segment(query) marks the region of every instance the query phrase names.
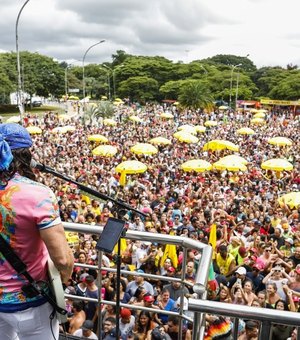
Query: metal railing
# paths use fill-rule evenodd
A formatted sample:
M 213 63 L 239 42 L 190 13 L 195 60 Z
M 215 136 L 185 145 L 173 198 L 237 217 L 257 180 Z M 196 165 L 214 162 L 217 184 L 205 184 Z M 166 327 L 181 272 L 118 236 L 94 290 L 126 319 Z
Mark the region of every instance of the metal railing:
M 196 273 L 194 289 L 197 298 L 201 298 L 205 297 L 208 276 L 212 255 L 212 248 L 206 244 L 184 237 L 169 235 L 155 233 L 143 232 L 128 230 L 124 238 L 136 241 L 155 242 L 162 244 L 173 244 L 182 247 L 183 251 L 182 269 L 181 278 L 168 278 L 168 281 L 179 281 L 185 284 L 190 284 L 184 280 L 185 276 L 185 270 L 187 262 L 187 250 L 190 249 L 199 251 L 201 255 Z M 178 315 L 181 319 L 185 319 L 189 321 L 193 321 L 193 339 L 200 339 L 203 332 L 203 328 L 198 326 L 203 323 L 202 320 L 203 314 L 199 313 L 195 313 L 194 321 L 184 315 L 183 310 L 184 298 L 184 293 L 182 289 L 181 301 L 179 313 L 166 311 L 159 311 L 163 314 L 174 315 Z M 62 222 L 66 231 L 98 235 L 100 236 L 103 230 L 103 227 L 74 223 Z M 82 264 L 81 266 L 99 270 L 98 280 L 99 288 L 101 285 L 101 271 L 104 270 L 114 272 L 117 270 L 113 268 L 102 267 L 100 262 L 97 267 L 95 266 L 89 266 Z M 120 306 L 139 310 L 147 310 L 150 312 L 157 312 L 157 310 L 151 309 L 144 307 L 125 304 L 120 303 Z M 103 303 L 115 305 L 114 301 L 101 300 L 101 294 L 99 294 L 99 300 L 93 299 L 88 301 L 98 302 L 99 306 Z M 149 278 L 161 279 L 165 280 L 166 276 L 144 274 L 138 273 L 139 276 L 143 276 Z M 121 273 L 125 275 L 133 275 L 136 273 L 131 271 L 121 270 Z M 81 300 L 86 300 L 86 298 L 75 297 L 71 295 L 66 294 L 66 297 Z M 179 334 L 179 340 L 182 338 L 182 323 L 180 323 Z M 98 257 L 102 256 L 100 253 Z
M 187 258 L 187 249 L 195 249 L 201 253 L 194 284 L 193 289 L 198 298 L 188 298 L 188 311 L 194 312 L 194 319 L 192 320 L 183 313 L 183 292 L 182 292 L 180 309 L 178 313 L 160 310 L 160 314 L 177 315 L 183 320 L 184 319 L 193 322 L 193 340 L 200 340 L 204 338 L 205 324 L 205 313 L 225 316 L 234 318 L 233 339 L 237 339 L 238 335 L 238 319 L 256 320 L 260 322 L 259 340 L 268 340 L 270 337 L 272 323 L 289 325 L 291 326 L 300 327 L 300 313 L 287 312 L 283 311 L 217 302 L 206 300 L 206 291 L 209 269 L 212 257 L 212 248 L 209 246 L 198 241 L 183 237 L 163 234 L 144 232 L 140 232 L 128 230 L 124 238 L 137 241 L 152 242 L 156 242 L 162 244 L 173 244 L 183 248 L 183 257 L 181 278 L 176 278 L 168 277 L 168 281 L 179 281 L 187 285 L 191 283 L 184 281 Z M 104 227 L 72 223 L 62 222 L 66 231 L 99 235 L 100 236 Z M 99 270 L 98 281 L 101 290 L 101 270 L 116 272 L 116 268 L 101 267 L 101 263 L 97 266 L 82 264 L 75 265 Z M 106 304 L 115 305 L 114 301 L 101 300 L 101 293 L 99 299 L 100 300 L 65 294 L 66 297 L 74 299 L 97 302 L 99 304 Z M 121 303 L 120 306 L 136 310 L 147 310 L 150 312 L 157 312 L 157 309 L 150 308 Z M 138 275 L 154 279 L 158 279 L 166 280 L 165 276 L 138 273 Z M 136 272 L 125 270 L 121 270 L 122 275 L 133 275 L 137 274 Z M 180 323 L 179 340 L 182 338 L 182 323 Z M 300 340 L 300 332 L 298 332 L 298 340 Z
M 188 309 L 197 313 L 206 313 L 225 316 L 234 318 L 234 324 L 238 325 L 239 319 L 251 320 L 255 320 L 260 322 L 259 340 L 269 340 L 271 335 L 271 328 L 272 324 L 281 324 L 296 327 L 300 327 L 300 313 L 282 311 L 275 309 L 260 308 L 256 307 L 213 301 L 194 299 L 189 299 L 189 305 Z M 237 333 L 238 329 L 234 327 L 233 339 L 237 339 L 238 335 Z M 297 339 L 299 339 L 300 333 L 299 331 Z

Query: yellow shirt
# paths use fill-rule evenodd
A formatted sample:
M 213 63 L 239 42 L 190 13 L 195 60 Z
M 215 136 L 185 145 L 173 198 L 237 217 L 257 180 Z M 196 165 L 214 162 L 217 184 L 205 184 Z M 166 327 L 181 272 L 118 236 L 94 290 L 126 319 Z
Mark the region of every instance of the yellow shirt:
M 220 274 L 224 275 L 224 276 L 228 275 L 229 269 L 232 262 L 233 260 L 234 262 L 234 258 L 232 254 L 228 253 L 226 258 L 224 259 L 223 260 L 222 256 L 218 253 L 216 257 L 216 262 L 220 270 Z

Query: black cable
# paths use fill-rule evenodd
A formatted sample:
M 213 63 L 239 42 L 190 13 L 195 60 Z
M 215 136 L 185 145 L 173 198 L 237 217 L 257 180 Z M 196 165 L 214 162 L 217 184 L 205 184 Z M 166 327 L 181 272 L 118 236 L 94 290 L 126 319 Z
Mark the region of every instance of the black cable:
M 56 338 L 54 334 L 53 327 L 52 323 L 56 313 L 55 309 L 53 309 L 53 310 L 49 317 L 50 321 L 50 327 L 52 335 L 54 340 L 56 340 Z

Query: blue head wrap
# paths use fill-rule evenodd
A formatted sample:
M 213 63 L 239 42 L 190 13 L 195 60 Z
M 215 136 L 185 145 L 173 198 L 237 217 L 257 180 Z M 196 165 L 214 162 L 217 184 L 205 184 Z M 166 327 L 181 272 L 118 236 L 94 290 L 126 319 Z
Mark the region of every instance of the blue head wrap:
M 29 132 L 25 128 L 18 124 L 14 123 L 7 123 L 3 124 L 0 124 L 0 171 L 7 170 L 9 166 L 13 159 L 11 150 L 15 149 L 24 148 L 28 148 L 32 146 L 32 141 Z

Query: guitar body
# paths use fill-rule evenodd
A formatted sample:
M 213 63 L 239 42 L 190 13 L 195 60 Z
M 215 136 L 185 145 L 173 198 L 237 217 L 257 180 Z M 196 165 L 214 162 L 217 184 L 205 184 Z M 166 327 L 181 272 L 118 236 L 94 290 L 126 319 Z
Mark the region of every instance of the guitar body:
M 65 297 L 64 296 L 64 291 L 59 271 L 56 268 L 54 264 L 50 258 L 48 260 L 48 270 L 50 286 L 54 298 L 59 307 L 66 309 Z M 59 322 L 59 323 L 63 323 L 67 322 L 67 315 L 63 315 L 57 312 L 56 315 Z

